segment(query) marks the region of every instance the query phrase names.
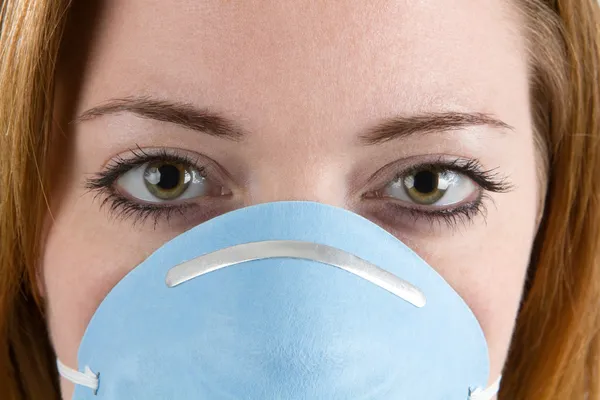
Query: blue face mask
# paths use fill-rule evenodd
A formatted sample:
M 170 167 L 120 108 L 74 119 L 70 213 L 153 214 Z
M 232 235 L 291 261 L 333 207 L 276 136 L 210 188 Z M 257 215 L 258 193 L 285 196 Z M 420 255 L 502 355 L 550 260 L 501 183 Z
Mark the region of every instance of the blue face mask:
M 168 242 L 128 274 L 110 291 L 93 316 L 80 345 L 78 356 L 79 370 L 70 369 L 58 361 L 59 373 L 76 384 L 74 398 L 78 400 L 132 399 L 276 399 L 295 400 L 306 399 L 445 400 L 490 399 L 498 390 L 499 379 L 485 391 L 489 372 L 488 348 L 482 330 L 471 310 L 449 284 L 413 251 L 379 226 L 347 210 L 310 202 L 276 202 L 240 209 L 207 221 Z

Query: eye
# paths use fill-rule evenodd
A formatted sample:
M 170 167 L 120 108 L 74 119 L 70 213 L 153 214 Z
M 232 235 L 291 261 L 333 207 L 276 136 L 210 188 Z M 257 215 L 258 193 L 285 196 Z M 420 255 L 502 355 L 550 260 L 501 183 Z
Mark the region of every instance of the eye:
M 394 198 L 403 201 L 424 206 L 446 206 L 462 202 L 469 198 L 477 191 L 477 187 L 473 181 L 465 175 L 455 171 L 449 170 L 430 168 L 426 168 L 411 172 L 407 174 L 399 176 L 379 191 L 382 197 Z
M 117 189 L 135 199 L 150 203 L 164 203 L 200 197 L 217 196 L 228 194 L 227 190 L 223 187 L 210 181 L 204 174 L 204 170 L 174 161 L 152 161 L 131 169 L 118 178 L 116 182 Z

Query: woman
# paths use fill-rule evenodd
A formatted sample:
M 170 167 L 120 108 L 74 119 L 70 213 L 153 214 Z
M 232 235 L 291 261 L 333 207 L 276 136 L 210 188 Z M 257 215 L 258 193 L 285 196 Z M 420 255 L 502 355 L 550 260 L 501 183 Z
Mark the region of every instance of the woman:
M 590 399 L 600 397 L 599 360 L 600 234 L 600 10 L 595 0 L 560 1 L 532 0 L 499 1 L 314 3 L 310 2 L 216 2 L 6 0 L 2 6 L 0 86 L 0 383 L 2 399 L 71 399 L 74 383 L 59 378 L 55 362 L 77 371 L 77 352 L 91 317 L 108 293 L 128 272 L 171 239 L 222 214 L 251 205 L 287 200 L 307 200 L 347 209 L 390 232 L 434 268 L 464 300 L 481 325 L 489 351 L 489 382 L 503 374 L 499 399 Z

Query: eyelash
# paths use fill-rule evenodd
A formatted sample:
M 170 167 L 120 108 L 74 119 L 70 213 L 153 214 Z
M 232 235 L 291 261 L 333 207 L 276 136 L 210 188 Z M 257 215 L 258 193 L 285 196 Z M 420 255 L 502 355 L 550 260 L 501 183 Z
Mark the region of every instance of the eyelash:
M 442 208 L 438 209 L 432 208 L 411 207 L 391 200 L 386 202 L 387 214 L 396 215 L 401 213 L 408 214 L 414 222 L 424 219 L 432 225 L 439 223 L 443 223 L 452 228 L 471 222 L 480 215 L 486 220 L 487 210 L 486 201 L 494 202 L 487 192 L 504 193 L 511 191 L 513 187 L 506 178 L 497 173 L 495 169 L 485 169 L 477 159 L 456 159 L 449 162 L 440 156 L 436 161 L 418 164 L 404 170 L 396 175 L 396 179 L 425 170 L 441 171 L 446 170 L 463 174 L 474 182 L 482 189 L 475 201 L 450 208 Z M 382 196 L 368 196 L 376 198 Z
M 432 226 L 436 224 L 442 223 L 451 228 L 455 228 L 461 224 L 465 225 L 473 221 L 477 216 L 481 216 L 486 220 L 487 210 L 486 200 L 493 201 L 490 196 L 483 191 L 475 201 L 453 208 L 425 210 L 402 206 L 392 201 L 385 206 L 392 210 L 391 214 L 396 215 L 400 213 L 408 214 L 414 223 L 424 219 Z
M 195 168 L 203 175 L 206 167 L 199 165 L 199 159 L 192 159 L 188 154 L 172 149 L 168 151 L 164 149 L 148 152 L 138 147 L 129 150 L 132 156 L 127 159 L 119 156 L 108 165 L 104 171 L 97 173 L 94 177 L 87 180 L 85 187 L 90 191 L 96 192 L 96 197 L 104 196 L 100 208 L 109 207 L 110 214 L 120 219 L 133 219 L 134 224 L 146 222 L 149 218 L 153 220 L 154 228 L 163 219 L 169 222 L 175 213 L 185 218 L 184 210 L 196 207 L 195 203 L 183 203 L 176 206 L 135 202 L 127 198 L 114 188 L 114 185 L 123 174 L 135 168 L 150 162 L 158 161 L 175 163 Z
M 149 219 L 153 219 L 154 227 L 162 220 L 168 221 L 176 214 L 186 218 L 184 211 L 198 206 L 192 202 L 175 205 L 168 205 L 141 203 L 129 199 L 114 188 L 114 184 L 122 175 L 131 170 L 147 163 L 156 161 L 177 163 L 183 165 L 196 168 L 200 173 L 204 173 L 206 168 L 199 164 L 199 158 L 194 159 L 185 153 L 174 149 L 164 149 L 148 152 L 138 147 L 129 151 L 133 155 L 127 159 L 119 156 L 108 165 L 105 170 L 96 174 L 91 178 L 87 179 L 85 187 L 90 191 L 96 192 L 96 197 L 102 196 L 101 208 L 109 207 L 110 214 L 120 219 L 133 219 L 134 223 L 144 223 Z M 411 207 L 389 199 L 385 205 L 391 215 L 408 214 L 413 221 L 424 219 L 432 224 L 442 222 L 450 227 L 454 227 L 461 223 L 471 222 L 476 216 L 481 215 L 485 218 L 487 211 L 485 200 L 492 200 L 486 192 L 504 193 L 512 190 L 512 185 L 494 169 L 485 170 L 477 160 L 469 159 L 459 159 L 448 161 L 441 157 L 434 161 L 415 165 L 397 174 L 396 178 L 416 173 L 425 169 L 441 171 L 446 170 L 457 172 L 463 174 L 474 182 L 482 189 L 476 200 L 453 208 L 436 209 L 415 207 Z M 363 196 L 370 199 L 381 197 L 376 196 Z

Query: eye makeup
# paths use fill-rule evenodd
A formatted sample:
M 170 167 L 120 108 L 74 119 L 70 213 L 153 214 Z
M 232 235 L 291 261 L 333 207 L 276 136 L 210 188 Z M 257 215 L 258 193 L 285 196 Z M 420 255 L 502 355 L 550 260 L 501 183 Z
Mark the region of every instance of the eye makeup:
M 101 207 L 106 207 L 112 216 L 121 219 L 131 219 L 136 223 L 152 222 L 155 227 L 162 222 L 168 222 L 175 218 L 187 219 L 191 215 L 203 214 L 209 217 L 235 208 L 231 201 L 232 195 L 231 188 L 227 188 L 227 182 L 207 158 L 190 152 L 171 148 L 143 149 L 138 147 L 123 155 L 117 156 L 100 171 L 86 181 L 86 188 L 101 198 Z M 494 169 L 485 169 L 478 160 L 456 157 L 440 156 L 433 160 L 419 161 L 419 157 L 411 157 L 412 162 L 408 166 L 406 160 L 389 164 L 374 173 L 379 186 L 362 194 L 361 201 L 366 208 L 372 208 L 374 214 L 388 225 L 409 221 L 416 223 L 423 220 L 432 224 L 441 222 L 452 228 L 462 223 L 467 223 L 480 215 L 486 215 L 486 202 L 491 201 L 488 193 L 503 193 L 511 190 L 511 184 Z M 170 164 L 199 171 L 205 179 L 215 185 L 221 185 L 224 189 L 211 192 L 217 195 L 206 195 L 190 198 L 151 202 L 139 199 L 118 184 L 121 177 L 136 168 L 156 163 Z M 414 182 L 415 177 L 423 176 L 423 171 L 433 174 L 450 174 L 469 180 L 475 189 L 465 198 L 448 205 L 421 204 L 396 198 L 385 190 L 387 184 L 408 181 Z M 453 188 L 445 187 L 445 191 Z

